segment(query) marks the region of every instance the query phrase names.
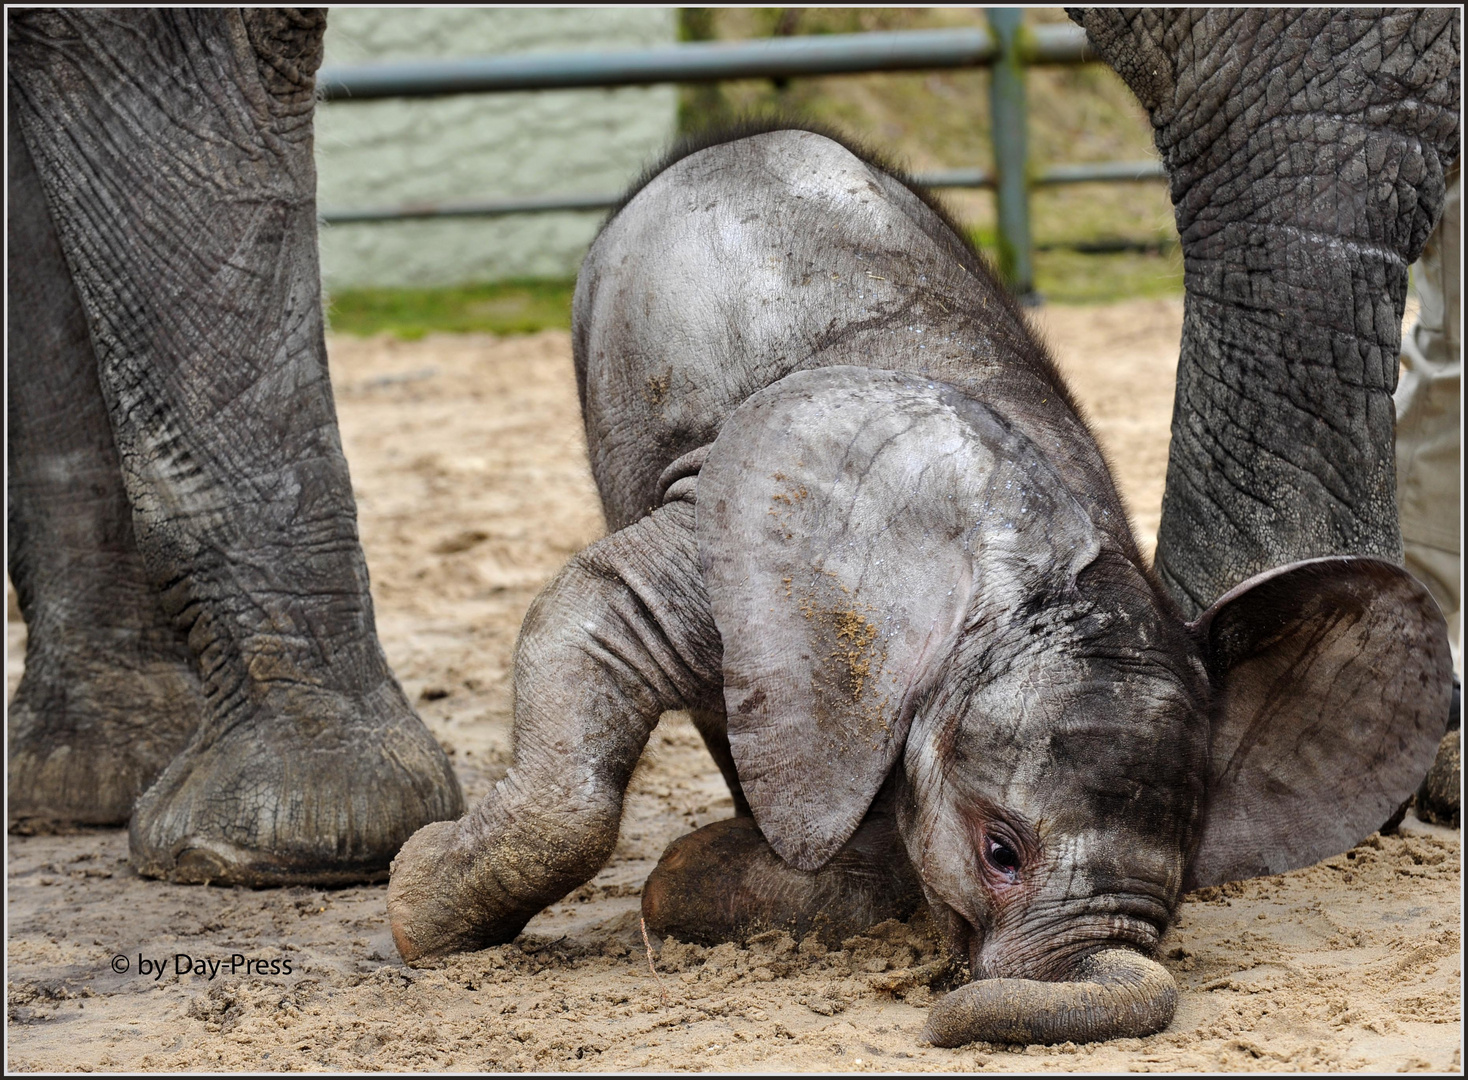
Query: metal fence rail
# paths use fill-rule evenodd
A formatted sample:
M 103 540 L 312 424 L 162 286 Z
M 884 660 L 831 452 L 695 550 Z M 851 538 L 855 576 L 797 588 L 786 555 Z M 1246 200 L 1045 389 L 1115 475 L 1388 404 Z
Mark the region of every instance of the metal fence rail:
M 1000 270 L 1019 294 L 1033 292 L 1032 242 L 1029 218 L 1029 191 L 1036 186 L 1085 182 L 1149 181 L 1167 178 L 1160 162 L 1136 162 L 1057 166 L 1032 175 L 1028 166 L 1023 68 L 1033 64 L 1075 64 L 1095 61 L 1082 28 L 1060 24 L 1023 28 L 1019 8 L 989 9 L 990 31 L 974 28 L 776 38 L 749 42 L 684 44 L 618 52 L 574 52 L 321 68 L 316 79 L 325 101 L 358 102 L 396 98 L 426 98 L 457 94 L 610 87 L 953 68 L 991 67 L 994 79 L 991 102 L 996 171 L 950 170 L 913 178 L 930 187 L 993 188 L 996 192 Z M 390 207 L 322 210 L 321 221 L 330 225 L 442 218 L 489 217 L 528 213 L 605 210 L 616 203 L 618 195 L 594 194 L 501 199 L 457 204 L 416 203 Z
M 776 38 L 744 42 L 691 43 L 617 52 L 568 52 L 321 68 L 316 81 L 326 101 L 363 101 L 399 97 L 433 97 L 453 94 L 650 85 L 672 82 L 708 82 L 752 78 L 780 78 L 891 71 L 976 67 L 992 64 L 1001 52 L 995 36 L 975 27 L 948 30 L 842 34 Z M 1072 64 L 1096 60 L 1080 27 L 1055 25 L 1032 28 L 1022 45 L 1022 60 L 1028 64 Z
M 616 205 L 622 193 L 509 198 L 459 203 L 416 202 L 392 206 L 322 211 L 318 216 L 323 224 L 332 225 L 443 218 L 497 217 L 532 213 L 604 211 Z M 1051 167 L 1032 176 L 1029 184 L 1036 187 L 1091 182 L 1146 181 L 1166 180 L 1167 174 L 1159 161 L 1137 161 Z M 958 169 L 914 175 L 910 178 L 923 187 L 993 189 L 996 185 L 995 175 L 982 169 Z

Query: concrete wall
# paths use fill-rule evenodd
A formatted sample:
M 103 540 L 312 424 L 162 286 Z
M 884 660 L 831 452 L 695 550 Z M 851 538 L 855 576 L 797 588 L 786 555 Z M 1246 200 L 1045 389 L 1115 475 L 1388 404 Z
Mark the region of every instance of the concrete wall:
M 456 96 L 440 99 L 321 103 L 315 116 L 319 208 L 343 209 L 418 201 L 470 201 L 509 196 L 598 193 L 621 190 L 674 136 L 676 89 L 661 87 Z M 322 273 L 327 290 L 361 286 L 429 286 L 525 277 L 571 277 L 601 220 L 599 212 L 322 227 Z M 675 10 L 670 8 L 550 8 L 333 8 L 328 15 L 324 63 L 331 65 L 513 53 L 645 47 L 676 41 Z

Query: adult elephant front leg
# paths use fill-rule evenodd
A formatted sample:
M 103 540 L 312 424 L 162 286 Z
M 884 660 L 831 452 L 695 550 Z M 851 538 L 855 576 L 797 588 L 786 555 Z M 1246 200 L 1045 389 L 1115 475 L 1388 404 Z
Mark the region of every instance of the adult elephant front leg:
M 1072 9 L 1100 54 L 1122 75 L 1151 114 L 1157 144 L 1167 166 L 1185 262 L 1186 304 L 1167 479 L 1156 556 L 1159 573 L 1190 617 L 1254 573 L 1312 557 L 1363 553 L 1401 563 L 1402 547 L 1395 497 L 1393 392 L 1409 264 L 1419 255 L 1443 207 L 1445 170 L 1458 155 L 1461 34 L 1458 10 L 1256 9 Z
M 10 84 L 18 117 L 89 330 L 139 552 L 169 614 L 186 633 L 203 689 L 203 719 L 193 739 L 137 803 L 131 825 L 132 857 L 141 872 L 183 881 L 324 883 L 380 877 L 400 843 L 420 825 L 459 814 L 463 800 L 444 754 L 411 710 L 380 649 L 326 366 L 317 263 L 311 116 L 324 15 L 290 10 L 72 10 L 10 13 Z
M 8 710 L 8 815 L 11 828 L 25 833 L 68 825 L 126 825 L 135 802 L 190 739 L 202 716 L 203 702 L 186 642 L 164 610 L 140 557 L 86 323 L 10 99 L 8 143 L 8 521 L 9 570 L 27 627 L 24 675 Z

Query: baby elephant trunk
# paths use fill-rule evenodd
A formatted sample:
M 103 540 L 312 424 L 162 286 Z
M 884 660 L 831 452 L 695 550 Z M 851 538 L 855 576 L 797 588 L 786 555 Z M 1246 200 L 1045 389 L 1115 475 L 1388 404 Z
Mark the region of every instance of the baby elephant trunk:
M 1077 965 L 1073 981 L 1053 982 L 1011 978 L 988 979 L 969 983 L 948 994 L 932 1010 L 924 1035 L 935 1046 L 954 1047 L 977 1041 L 1018 1044 L 1080 1043 L 1149 1035 L 1163 1030 L 1173 1018 L 1177 1000 L 1177 985 L 1169 972 L 1159 964 L 1129 949 L 1109 949 L 1088 956 Z

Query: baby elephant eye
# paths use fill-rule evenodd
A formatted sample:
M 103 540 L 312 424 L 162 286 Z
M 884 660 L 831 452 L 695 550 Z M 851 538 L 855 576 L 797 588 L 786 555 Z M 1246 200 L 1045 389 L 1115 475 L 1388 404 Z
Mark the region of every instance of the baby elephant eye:
M 984 851 L 987 861 L 994 867 L 1012 878 L 1018 871 L 1020 862 L 1017 852 L 1003 841 L 992 837 L 986 837 L 984 844 Z

